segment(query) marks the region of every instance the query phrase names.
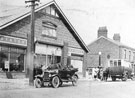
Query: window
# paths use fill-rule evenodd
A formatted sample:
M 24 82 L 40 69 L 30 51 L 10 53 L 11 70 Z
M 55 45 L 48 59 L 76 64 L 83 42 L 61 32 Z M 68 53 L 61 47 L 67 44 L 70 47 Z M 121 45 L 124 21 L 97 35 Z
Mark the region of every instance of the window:
M 133 52 L 133 61 L 135 61 L 135 52 Z
M 126 59 L 126 50 L 124 50 L 124 59 Z
M 61 61 L 61 56 L 49 55 L 43 55 L 37 54 L 36 59 L 35 57 L 34 64 L 35 66 L 39 66 L 43 65 L 48 66 L 54 63 L 60 63 Z
M 131 59 L 131 51 L 129 51 L 129 62 Z
M 42 35 L 44 35 L 48 37 L 56 38 L 57 34 L 56 36 L 56 27 L 58 27 L 54 24 L 49 22 L 43 22 L 42 31 Z
M 58 17 L 58 15 L 56 9 L 55 10 L 54 6 L 49 6 L 45 9 L 46 10 L 42 12 L 46 12 L 45 13 L 56 17 Z
M 2 72 L 10 70 L 9 71 L 19 72 L 23 72 L 24 70 L 24 60 L 25 52 L 26 50 L 22 48 L 13 47 L 1 46 L 0 47 L 1 47 L 0 54 L 0 71 L 4 71 Z
M 118 66 L 121 66 L 121 60 L 118 60 Z
M 117 62 L 118 61 L 114 60 L 114 67 L 117 67 Z
M 114 66 L 113 65 L 113 60 L 110 60 L 110 67 Z

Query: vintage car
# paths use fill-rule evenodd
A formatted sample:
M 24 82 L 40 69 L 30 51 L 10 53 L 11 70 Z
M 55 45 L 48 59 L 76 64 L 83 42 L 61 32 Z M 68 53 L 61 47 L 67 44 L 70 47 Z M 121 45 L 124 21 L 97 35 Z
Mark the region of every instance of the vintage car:
M 78 75 L 75 73 L 79 70 L 76 68 L 71 67 L 73 66 L 68 66 L 62 67 L 60 63 L 56 64 L 53 64 L 49 66 L 48 66 L 43 72 L 41 68 L 35 70 L 36 75 L 34 77 L 34 84 L 36 88 L 40 88 L 40 87 L 44 86 L 44 84 L 48 83 L 48 86 L 53 86 L 51 87 L 58 88 L 60 86 L 62 86 L 63 82 L 72 82 L 73 87 L 74 86 L 77 85 Z

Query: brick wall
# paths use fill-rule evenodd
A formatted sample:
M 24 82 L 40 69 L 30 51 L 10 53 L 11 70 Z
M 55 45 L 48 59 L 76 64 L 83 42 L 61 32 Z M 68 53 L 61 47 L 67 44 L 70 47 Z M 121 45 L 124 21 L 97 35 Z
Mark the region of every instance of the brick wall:
M 90 51 L 89 55 L 88 53 L 88 58 L 87 63 L 89 67 L 92 66 L 92 67 L 100 65 L 99 64 L 99 54 L 97 53 L 102 52 L 101 57 L 101 65 L 102 63 L 104 67 L 106 67 L 108 62 L 106 61 L 108 60 L 107 56 L 110 55 L 110 59 L 115 59 L 113 58 L 118 59 L 119 57 L 119 46 L 118 46 L 104 38 L 100 38 L 100 39 L 93 43 L 89 45 L 88 46 L 88 47 Z M 92 65 L 93 63 L 94 65 L 95 66 Z
M 46 15 L 42 13 L 40 11 L 35 14 L 35 35 L 36 39 L 44 42 L 56 44 L 57 46 L 57 44 L 64 45 L 64 42 L 68 42 L 68 46 L 76 48 L 78 48 L 82 49 L 78 42 L 77 41 L 68 29 L 60 19 L 61 18 L 57 18 L 51 17 L 48 15 Z M 23 38 L 27 39 L 27 33 L 31 32 L 30 31 L 30 16 L 29 16 L 25 18 L 5 28 L 1 30 L 0 29 L 0 34 L 6 35 Z M 57 34 L 57 38 L 55 39 L 43 36 L 42 35 L 42 21 L 49 21 L 57 25 L 57 31 L 56 29 Z

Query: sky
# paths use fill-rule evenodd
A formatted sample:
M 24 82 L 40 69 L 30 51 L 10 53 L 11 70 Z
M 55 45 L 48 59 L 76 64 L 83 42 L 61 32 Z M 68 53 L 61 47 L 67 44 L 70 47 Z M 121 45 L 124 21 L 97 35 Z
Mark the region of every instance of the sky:
M 119 33 L 121 37 L 121 42 L 126 45 L 131 47 L 135 48 L 135 0 L 55 0 L 58 4 L 71 23 L 74 27 L 80 36 L 86 44 L 87 45 L 93 41 L 97 38 L 97 31 L 99 27 L 106 26 L 108 30 L 108 37 L 112 39 L 114 34 L 117 33 Z M 1 5 L 2 4 L 7 3 L 5 4 L 16 5 L 21 5 L 25 6 L 25 0 L 0 0 Z M 40 3 L 44 3 L 45 0 L 40 0 Z

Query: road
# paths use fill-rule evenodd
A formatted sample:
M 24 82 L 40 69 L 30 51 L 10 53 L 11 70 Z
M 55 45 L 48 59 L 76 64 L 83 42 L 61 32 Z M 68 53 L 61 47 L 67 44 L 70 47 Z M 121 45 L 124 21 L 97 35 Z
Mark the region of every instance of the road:
M 135 98 L 135 81 L 127 80 L 129 81 L 123 82 L 119 80 L 118 80 L 115 82 L 110 81 L 106 82 L 96 81 L 81 80 L 79 81 L 78 82 L 78 86 L 73 87 L 71 83 L 66 83 L 61 87 L 57 88 L 57 89 L 49 87 L 39 88 L 34 88 L 20 89 L 4 90 L 0 90 L 0 98 Z

